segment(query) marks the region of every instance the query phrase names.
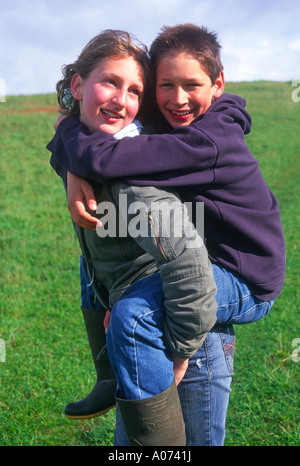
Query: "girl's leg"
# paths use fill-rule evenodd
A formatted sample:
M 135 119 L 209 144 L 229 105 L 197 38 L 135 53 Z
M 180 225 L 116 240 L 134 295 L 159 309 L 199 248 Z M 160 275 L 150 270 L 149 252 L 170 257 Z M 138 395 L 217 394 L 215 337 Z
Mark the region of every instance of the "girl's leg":
M 225 426 L 228 403 L 231 390 L 230 388 L 233 372 L 233 360 L 235 345 L 235 339 L 232 326 L 220 326 L 216 325 L 208 334 L 204 343 L 197 353 L 190 359 L 189 366 L 184 378 L 178 387 L 186 429 L 187 446 L 223 446 L 225 437 Z
M 96 297 L 91 284 L 90 281 L 83 256 L 81 254 L 80 259 L 80 272 L 81 294 L 81 304 L 82 308 L 87 309 L 101 309 L 102 307 L 100 303 Z
M 116 426 L 114 434 L 114 446 L 130 446 L 127 435 L 125 429 L 121 414 L 117 403 L 116 405 Z
M 85 419 L 100 416 L 115 406 L 115 400 L 114 393 L 116 389 L 116 382 L 113 371 L 109 362 L 106 349 L 106 337 L 103 323 L 106 311 L 96 298 L 92 288 L 89 284 L 90 282 L 83 257 L 81 255 L 80 260 L 81 294 L 82 310 L 90 348 L 96 372 L 97 380 L 91 392 L 84 399 L 70 403 L 65 408 L 65 414 L 68 418 L 77 419 Z
M 233 274 L 221 267 L 213 265 L 213 271 L 217 289 L 216 301 L 218 305 L 217 318 L 217 323 L 222 324 L 246 324 L 258 321 L 268 314 L 274 302 L 275 301 L 262 301 L 254 296 L 244 281 L 237 276 Z

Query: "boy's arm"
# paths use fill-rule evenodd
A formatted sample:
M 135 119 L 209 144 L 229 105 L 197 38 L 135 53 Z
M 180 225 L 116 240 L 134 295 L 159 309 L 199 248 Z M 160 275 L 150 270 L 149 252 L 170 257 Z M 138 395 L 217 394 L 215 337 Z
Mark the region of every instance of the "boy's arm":
M 81 194 L 87 185 L 87 181 L 79 178 L 87 178 L 102 182 L 107 179 L 143 175 L 143 179 L 136 184 L 173 185 L 172 180 L 177 177 L 177 183 L 181 183 L 181 176 L 197 169 L 197 165 L 201 165 L 204 171 L 203 176 L 207 181 L 212 179 L 211 168 L 214 164 L 217 153 L 215 145 L 208 139 L 206 144 L 199 144 L 185 134 L 189 129 L 183 127 L 181 137 L 189 141 L 189 145 L 169 135 L 141 136 L 135 138 L 116 141 L 114 137 L 100 131 L 91 135 L 84 126 L 75 117 L 69 117 L 60 123 L 54 138 L 47 148 L 52 152 L 51 165 L 59 175 L 66 170 L 75 174 L 77 178 L 73 178 L 68 186 L 68 207 L 74 222 L 86 228 L 95 229 L 95 221 L 84 208 Z M 199 131 L 193 129 L 194 138 L 199 138 Z M 121 145 L 124 140 L 125 146 Z
M 111 179 L 121 178 L 131 180 L 141 178 L 141 184 L 151 184 L 151 182 L 162 185 L 172 185 L 171 178 L 179 180 L 177 184 L 181 184 L 181 178 L 187 173 L 203 171 L 203 182 L 211 181 L 211 169 L 214 165 L 218 152 L 216 145 L 211 139 L 200 132 L 197 128 L 189 127 L 181 127 L 171 134 L 148 135 L 144 134 L 134 138 L 126 138 L 117 141 L 113 136 L 101 131 L 92 134 L 81 124 L 77 118 L 70 116 L 61 122 L 53 139 L 47 147 L 52 153 L 51 163 L 60 165 L 77 176 L 101 182 Z
M 251 117 L 245 109 L 246 101 L 240 97 L 228 94 L 224 94 L 213 103 L 206 113 L 197 118 L 190 126 L 182 126 L 167 134 L 144 134 L 136 138 L 127 138 L 117 141 L 110 135 L 101 131 L 91 134 L 80 122 L 76 117 L 71 116 L 62 121 L 53 140 L 47 146 L 52 153 L 52 159 L 67 170 L 80 177 L 102 182 L 110 179 L 125 178 L 129 181 L 137 180 L 139 185 L 180 186 L 192 184 L 188 178 L 190 174 L 197 172 L 197 182 L 202 184 L 211 183 L 213 176 L 212 171 L 219 154 L 217 145 L 221 142 L 227 144 L 241 142 L 243 138 L 251 129 Z

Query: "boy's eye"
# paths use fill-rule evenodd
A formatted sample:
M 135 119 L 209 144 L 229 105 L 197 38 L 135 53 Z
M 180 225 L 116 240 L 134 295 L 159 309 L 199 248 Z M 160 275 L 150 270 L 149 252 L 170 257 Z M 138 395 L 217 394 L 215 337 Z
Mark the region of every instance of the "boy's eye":
M 201 84 L 199 83 L 188 83 L 187 86 L 188 87 L 190 88 L 201 87 Z

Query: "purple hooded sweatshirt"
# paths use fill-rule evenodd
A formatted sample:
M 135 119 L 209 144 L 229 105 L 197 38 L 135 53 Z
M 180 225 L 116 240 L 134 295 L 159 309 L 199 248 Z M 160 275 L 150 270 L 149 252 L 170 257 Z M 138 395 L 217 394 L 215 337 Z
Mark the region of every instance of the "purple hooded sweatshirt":
M 68 117 L 60 124 L 55 136 L 47 147 L 52 153 L 51 164 L 61 177 L 65 169 L 78 176 L 100 182 L 118 178 L 124 179 L 128 184 L 144 186 L 176 187 L 183 202 L 204 202 L 204 228 L 205 242 L 211 261 L 242 277 L 248 285 L 254 295 L 263 300 L 273 300 L 281 294 L 285 273 L 285 245 L 278 203 L 274 195 L 268 187 L 260 171 L 257 160 L 252 156 L 243 136 L 251 131 L 251 117 L 245 109 L 246 101 L 240 97 L 229 94 L 224 94 L 216 100 L 204 114 L 199 117 L 189 126 L 182 126 L 168 133 L 143 135 L 119 140 L 108 134 L 100 131 L 92 134 L 74 117 Z

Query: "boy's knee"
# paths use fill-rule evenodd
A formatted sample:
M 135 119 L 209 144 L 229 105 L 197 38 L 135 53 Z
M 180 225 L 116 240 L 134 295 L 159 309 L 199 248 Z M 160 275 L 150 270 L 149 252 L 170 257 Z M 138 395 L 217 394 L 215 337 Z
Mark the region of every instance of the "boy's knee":
M 135 338 L 139 338 L 139 335 L 143 335 L 146 339 L 148 332 L 152 334 L 162 328 L 164 315 L 161 309 L 156 306 L 150 306 L 148 302 L 142 298 L 138 299 L 120 299 L 112 309 L 110 322 L 111 330 L 116 341 L 124 339 Z
M 115 338 L 119 339 L 125 335 L 130 335 L 137 317 L 136 312 L 134 308 L 132 300 L 120 299 L 113 307 L 111 312 L 110 323 L 109 321 L 110 330 L 113 334 Z

